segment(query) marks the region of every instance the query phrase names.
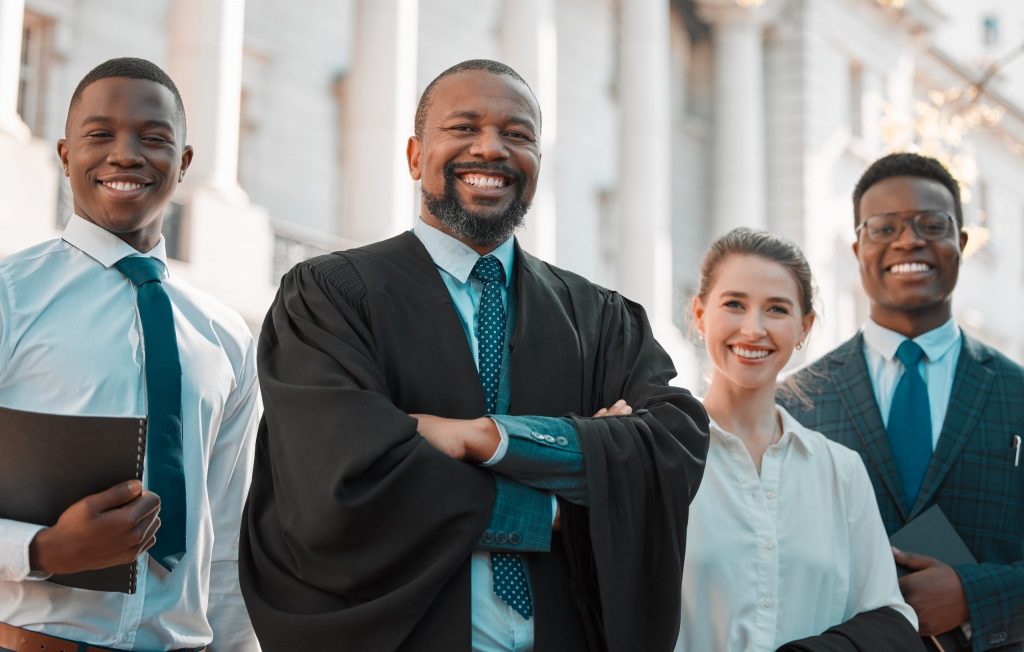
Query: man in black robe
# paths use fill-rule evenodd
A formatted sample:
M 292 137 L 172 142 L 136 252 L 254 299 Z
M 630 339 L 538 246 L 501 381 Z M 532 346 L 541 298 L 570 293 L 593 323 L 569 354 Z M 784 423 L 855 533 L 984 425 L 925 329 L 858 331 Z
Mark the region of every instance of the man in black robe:
M 257 359 L 266 408 L 258 439 L 254 480 L 243 520 L 240 558 L 243 593 L 264 650 L 535 650 L 670 650 L 675 642 L 680 614 L 680 585 L 688 509 L 701 477 L 708 444 L 706 413 L 689 392 L 667 385 L 676 371 L 654 338 L 641 306 L 529 255 L 511 238 L 534 194 L 539 168 L 540 109 L 530 89 L 514 70 L 493 61 L 474 60 L 452 67 L 427 86 L 407 150 L 411 177 L 422 182 L 421 218 L 413 231 L 372 245 L 305 261 L 286 275 L 263 328 Z M 525 590 L 512 599 L 497 588 L 515 575 L 500 559 L 529 573 Z M 490 281 L 475 275 L 483 258 L 500 270 Z

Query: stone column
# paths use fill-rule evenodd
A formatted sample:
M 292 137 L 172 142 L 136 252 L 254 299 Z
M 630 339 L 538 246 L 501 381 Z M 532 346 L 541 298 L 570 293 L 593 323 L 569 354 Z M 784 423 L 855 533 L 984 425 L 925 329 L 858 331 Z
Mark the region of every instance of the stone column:
M 620 170 L 618 252 L 618 280 L 616 289 L 644 306 L 654 321 L 668 322 L 671 305 L 671 238 L 669 228 L 672 130 L 670 110 L 669 51 L 669 3 L 665 0 L 628 0 L 620 3 L 620 42 L 618 88 L 620 115 Z
M 174 0 L 170 10 L 170 27 L 169 72 L 181 92 L 188 116 L 189 140 L 197 154 L 186 177 L 186 187 L 216 192 L 229 201 L 246 203 L 247 199 L 237 182 L 245 0 Z
M 764 59 L 763 38 L 764 5 L 743 8 L 734 0 L 697 0 L 699 16 L 713 27 L 714 74 L 713 181 L 713 238 L 739 226 L 766 228 Z
M 18 114 L 17 109 L 21 61 L 22 38 L 25 4 L 24 0 L 0 0 L 0 134 L 5 134 L 21 141 L 28 140 L 29 130 Z
M 405 154 L 408 138 L 413 135 L 416 103 L 418 14 L 418 0 L 360 0 L 356 9 L 355 48 L 351 72 L 346 80 L 345 95 L 349 103 L 344 109 L 344 168 L 347 173 L 344 209 L 338 235 L 357 242 L 368 243 L 398 233 L 411 227 L 417 214 L 418 200 L 414 192 L 415 185 L 409 175 Z
M 543 119 L 541 139 L 542 165 L 539 185 L 524 228 L 519 234 L 520 242 L 527 251 L 555 264 L 557 251 L 557 217 L 556 190 L 557 186 L 558 78 L 557 35 L 554 0 L 504 0 L 501 12 L 501 28 L 500 39 L 502 60 L 513 68 L 529 83 L 540 103 Z

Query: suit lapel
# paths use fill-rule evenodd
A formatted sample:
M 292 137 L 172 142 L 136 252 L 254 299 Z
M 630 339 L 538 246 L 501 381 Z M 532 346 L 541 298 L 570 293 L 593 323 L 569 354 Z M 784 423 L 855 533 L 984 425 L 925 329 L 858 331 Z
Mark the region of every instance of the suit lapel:
M 973 433 L 995 375 L 987 366 L 990 355 L 977 346 L 973 340 L 964 335 L 946 415 L 938 442 L 910 516 L 915 516 L 927 506 L 956 459 Z
M 838 396 L 860 441 L 860 448 L 870 460 L 870 466 L 877 471 L 885 487 L 893 499 L 902 518 L 907 519 L 906 500 L 887 433 L 883 424 L 873 390 L 863 351 L 863 335 L 859 333 L 838 350 L 831 360 L 832 369 L 830 375 Z

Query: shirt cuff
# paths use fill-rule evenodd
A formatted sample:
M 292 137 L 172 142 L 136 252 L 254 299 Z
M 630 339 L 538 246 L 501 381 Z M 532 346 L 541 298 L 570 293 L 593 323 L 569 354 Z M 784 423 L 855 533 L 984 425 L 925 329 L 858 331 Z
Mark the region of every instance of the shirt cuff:
M 505 427 L 498 421 L 492 418 L 492 422 L 496 425 L 499 432 L 500 440 L 498 445 L 493 455 L 486 461 L 480 465 L 487 467 L 496 464 L 504 458 L 507 452 L 509 444 L 509 436 Z
M 9 520 L 0 519 L 0 580 L 7 581 L 44 580 L 51 576 L 47 573 L 33 572 L 30 566 L 30 545 L 35 537 L 45 526 Z

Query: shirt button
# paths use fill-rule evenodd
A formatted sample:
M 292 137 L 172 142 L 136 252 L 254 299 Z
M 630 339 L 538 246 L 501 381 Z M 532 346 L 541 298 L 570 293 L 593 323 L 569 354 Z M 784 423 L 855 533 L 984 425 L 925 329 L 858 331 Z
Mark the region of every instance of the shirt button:
M 771 599 L 766 599 L 762 600 L 761 605 L 764 608 L 770 608 L 773 604 Z
M 764 548 L 767 550 L 771 550 L 774 549 L 775 545 L 774 543 L 770 541 L 766 541 L 764 544 Z
M 776 499 L 777 495 L 774 491 L 769 491 L 765 493 L 767 500 L 772 500 Z

